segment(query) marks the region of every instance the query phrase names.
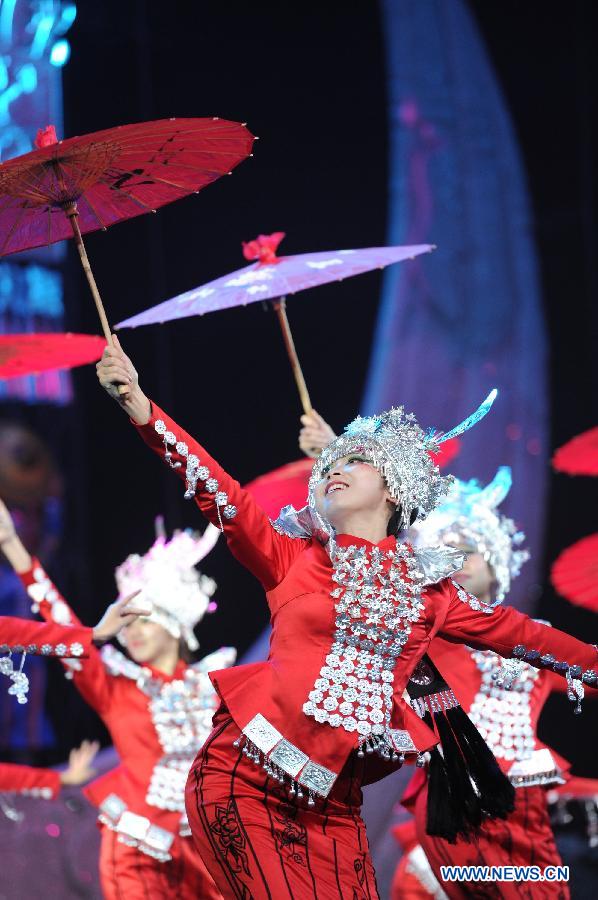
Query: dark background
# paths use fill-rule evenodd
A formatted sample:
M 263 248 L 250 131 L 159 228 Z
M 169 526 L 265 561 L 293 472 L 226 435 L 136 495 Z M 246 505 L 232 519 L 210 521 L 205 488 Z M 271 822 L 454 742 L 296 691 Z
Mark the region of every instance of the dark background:
M 217 116 L 246 122 L 259 140 L 253 158 L 200 194 L 87 239 L 88 251 L 112 322 L 243 265 L 239 244 L 261 232 L 286 230 L 285 253 L 385 244 L 387 165 L 387 142 L 384 49 L 376 3 L 233 4 L 101 1 L 80 3 L 71 35 L 72 57 L 64 71 L 65 136 L 125 123 L 172 116 Z M 590 2 L 535 4 L 473 0 L 468 4 L 479 25 L 507 99 L 521 143 L 532 194 L 551 351 L 552 447 L 595 424 L 596 368 L 596 317 L 595 122 L 597 67 L 590 26 Z M 121 340 L 137 366 L 143 388 L 243 482 L 297 457 L 299 403 L 273 315 L 256 304 L 248 308 L 122 333 Z M 94 622 L 114 595 L 113 569 L 131 552 L 144 552 L 153 539 L 153 516 L 164 512 L 168 528 L 202 524 L 193 505 L 183 501 L 183 486 L 146 449 L 116 406 L 98 388 L 92 366 L 74 373 L 77 401 L 73 409 L 29 414 L 56 446 L 67 477 L 67 523 L 65 540 L 58 566 L 68 599 L 86 622 Z M 377 273 L 300 295 L 289 302 L 289 313 L 315 407 L 338 428 L 357 413 L 362 393 L 381 284 Z M 199 627 L 204 652 L 226 642 L 245 650 L 268 621 L 259 585 L 218 545 L 203 566 L 218 582 L 218 611 Z M 596 484 L 560 475 L 552 478 L 547 531 L 546 568 L 562 548 L 595 529 Z M 57 665 L 50 675 L 49 703 L 61 743 L 56 758 L 82 737 L 101 733 L 98 721 L 63 680 Z M 550 701 L 541 731 L 563 753 L 578 760 L 577 773 L 596 776 L 589 753 L 593 713 L 570 726 L 568 702 L 560 696 Z M 67 273 L 68 328 L 98 333 L 98 321 L 72 246 Z M 596 634 L 596 616 L 572 608 L 547 586 L 538 613 L 584 639 Z

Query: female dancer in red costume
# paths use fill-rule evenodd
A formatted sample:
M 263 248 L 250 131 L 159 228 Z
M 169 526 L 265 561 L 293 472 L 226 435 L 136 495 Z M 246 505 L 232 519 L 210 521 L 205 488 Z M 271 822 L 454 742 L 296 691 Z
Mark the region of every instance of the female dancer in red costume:
M 427 778 L 424 770 L 416 773 L 403 798 L 403 804 L 416 813 L 417 837 L 439 882 L 448 897 L 495 896 L 496 884 L 444 883 L 440 870 L 441 865 L 534 866 L 562 866 L 551 828 L 547 805 L 547 788 L 563 783 L 568 764 L 537 738 L 538 717 L 551 691 L 562 690 L 565 681 L 546 669 L 542 671 L 519 661 L 504 662 L 495 653 L 458 646 L 436 637 L 427 654 L 441 671 L 459 671 L 454 690 L 461 704 L 491 748 L 502 769 L 516 789 L 515 809 L 506 821 L 489 820 L 471 840 L 459 835 L 453 842 L 426 833 Z M 528 554 L 519 548 L 524 536 L 497 508 L 511 488 L 510 469 L 502 466 L 491 483 L 483 488 L 475 481 L 455 483 L 446 500 L 420 525 L 415 527 L 413 536 L 417 546 L 451 545 L 468 553 L 465 565 L 454 579 L 486 605 L 502 603 Z M 500 882 L 500 896 L 507 898 L 567 898 L 569 889 L 562 882 Z M 402 897 L 403 883 L 396 873 L 392 897 Z
M 133 364 L 117 345 L 106 350 L 98 366 L 99 381 L 129 414 L 146 443 L 185 480 L 186 494 L 212 522 L 221 524 L 233 554 L 262 581 L 273 621 L 269 661 L 211 674 L 222 703 L 214 719 L 214 730 L 196 759 L 187 785 L 187 809 L 195 843 L 224 896 L 248 898 L 376 898 L 377 890 L 360 811 L 362 786 L 393 771 L 408 757 L 423 763 L 425 750 L 433 751 L 437 787 L 450 791 L 455 813 L 465 824 L 480 823 L 482 814 L 504 815 L 512 808 L 513 791 L 478 734 L 476 738 L 447 686 L 425 698 L 439 709 L 422 721 L 402 695 L 435 634 L 519 658 L 594 682 L 597 648 L 533 621 L 512 609 L 486 607 L 449 578 L 463 563 L 463 555 L 449 549 L 420 553 L 396 538 L 397 530 L 430 513 L 449 487 L 428 455 L 441 441 L 465 430 L 479 414 L 444 436 L 425 434 L 412 416 L 399 409 L 368 419 L 358 419 L 327 447 L 315 463 L 307 507 L 298 512 L 287 508 L 273 524 L 250 496 L 197 443 L 142 393 Z M 470 768 L 450 773 L 437 750 L 434 729 L 444 712 L 452 740 Z M 456 786 L 469 786 L 469 793 L 459 796 Z
M 110 732 L 122 764 L 86 787 L 85 794 L 98 809 L 101 832 L 100 879 L 104 896 L 110 900 L 126 896 L 130 900 L 171 895 L 180 898 L 220 898 L 220 893 L 192 847 L 184 806 L 185 779 L 197 751 L 209 733 L 217 699 L 207 674 L 210 669 L 231 665 L 236 651 L 225 647 L 191 666 L 185 660 L 189 651 L 199 647 L 192 630 L 206 610 L 216 585 L 193 567 L 213 547 L 215 528 L 200 538 L 181 531 L 168 542 L 160 535 L 145 556 L 131 555 L 115 572 L 121 595 L 140 591 L 151 612 L 126 627 L 119 636 L 133 659 L 129 659 L 110 645 L 91 653 L 83 663 L 76 662 L 66 671 L 86 701 L 97 711 Z M 67 626 L 65 630 L 77 629 L 78 620 L 36 559 L 31 558 L 14 532 L 8 511 L 0 501 L 0 527 L 13 532 L 12 544 L 5 546 L 5 555 L 18 573 L 39 612 L 50 621 L 57 620 Z

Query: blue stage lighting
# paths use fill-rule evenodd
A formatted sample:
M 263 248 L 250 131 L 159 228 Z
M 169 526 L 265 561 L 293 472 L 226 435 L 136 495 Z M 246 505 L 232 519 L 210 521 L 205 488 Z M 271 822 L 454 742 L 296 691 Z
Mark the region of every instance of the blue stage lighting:
M 70 57 L 70 44 L 66 39 L 62 39 L 53 44 L 50 54 L 50 63 L 56 67 L 62 67 L 67 63 Z

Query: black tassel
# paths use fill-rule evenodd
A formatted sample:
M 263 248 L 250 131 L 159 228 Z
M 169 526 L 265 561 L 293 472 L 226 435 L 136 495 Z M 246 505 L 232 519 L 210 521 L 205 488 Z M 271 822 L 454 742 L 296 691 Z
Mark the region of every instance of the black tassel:
M 435 747 L 430 753 L 430 760 L 428 774 L 428 794 L 426 816 L 426 830 L 428 834 L 443 838 L 453 845 L 459 835 L 466 839 L 472 825 L 466 814 L 461 792 L 463 773 L 456 772 L 454 762 L 447 764 L 445 747 L 443 743 L 443 754 Z M 450 727 L 446 721 L 439 728 L 437 715 L 435 715 L 436 729 L 442 742 L 442 731 L 450 731 Z M 460 758 L 460 752 L 451 733 L 447 741 L 453 744 L 453 760 Z M 427 710 L 422 720 L 433 731 L 434 725 L 430 714 Z
M 464 824 L 457 826 L 458 834 L 466 838 L 469 832 L 478 828 L 482 821 L 482 810 L 479 799 L 472 784 L 466 761 L 444 711 L 434 713 L 434 719 L 441 742 L 445 764 L 455 800 Z
M 443 753 L 432 751 L 430 757 L 427 832 L 454 842 L 456 836 L 462 836 L 467 840 L 482 824 L 484 816 L 505 818 L 514 808 L 515 791 L 509 780 L 502 772 L 491 751 L 469 718 L 459 706 L 446 709 L 447 699 L 452 696 L 444 678 L 427 655 L 419 662 L 424 671 L 420 672 L 418 666 L 407 686 L 408 693 L 417 712 L 426 710 L 423 721 L 439 735 Z M 435 710 L 432 721 L 431 708 Z
M 515 789 L 509 780 L 502 772 L 492 752 L 470 719 L 460 706 L 447 710 L 446 714 L 452 730 L 457 738 L 468 768 L 479 792 L 479 806 L 490 818 L 505 818 L 514 810 L 515 796 Z
M 428 772 L 428 795 L 426 817 L 426 831 L 428 835 L 441 837 L 453 845 L 459 833 L 465 826 L 464 820 L 460 814 L 459 805 L 454 803 L 451 792 L 449 779 L 444 760 L 436 746 L 430 753 L 430 760 Z

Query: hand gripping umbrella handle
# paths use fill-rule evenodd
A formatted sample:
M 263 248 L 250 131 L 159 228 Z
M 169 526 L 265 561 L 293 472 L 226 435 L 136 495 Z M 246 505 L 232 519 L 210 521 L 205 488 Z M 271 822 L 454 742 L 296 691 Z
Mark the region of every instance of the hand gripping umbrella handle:
M 275 311 L 280 325 L 286 350 L 289 358 L 298 390 L 302 406 L 305 414 L 309 414 L 312 410 L 312 405 L 295 346 L 290 326 L 286 312 L 286 298 L 282 297 L 272 302 Z

